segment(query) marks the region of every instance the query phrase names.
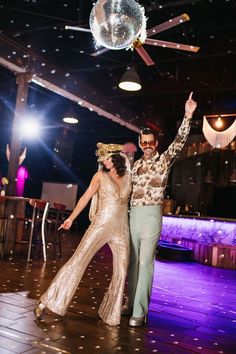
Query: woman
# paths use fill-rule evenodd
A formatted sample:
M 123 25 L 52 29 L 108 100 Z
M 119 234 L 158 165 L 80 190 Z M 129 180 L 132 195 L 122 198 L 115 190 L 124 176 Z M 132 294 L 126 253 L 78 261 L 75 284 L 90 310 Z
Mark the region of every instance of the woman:
M 108 290 L 105 295 L 99 309 L 99 315 L 102 320 L 110 325 L 118 325 L 120 321 L 122 301 L 128 263 L 129 247 L 128 210 L 128 201 L 131 191 L 131 175 L 127 168 L 127 163 L 128 159 L 121 151 L 123 146 L 115 144 L 107 144 L 97 143 L 98 149 L 96 153 L 98 157 L 98 161 L 102 164 L 102 168 L 94 175 L 88 188 L 80 199 L 68 219 L 65 220 L 61 227 L 66 230 L 70 228 L 74 220 L 86 206 L 91 198 L 93 197 L 90 210 L 90 216 L 91 224 L 87 230 L 75 252 L 68 262 L 63 266 L 54 279 L 48 289 L 41 297 L 34 310 L 35 318 L 41 318 L 44 311 L 47 308 L 56 313 L 61 315 L 65 314 L 80 281 L 90 261 L 97 251 L 107 243 L 110 247 L 113 255 L 113 275 Z

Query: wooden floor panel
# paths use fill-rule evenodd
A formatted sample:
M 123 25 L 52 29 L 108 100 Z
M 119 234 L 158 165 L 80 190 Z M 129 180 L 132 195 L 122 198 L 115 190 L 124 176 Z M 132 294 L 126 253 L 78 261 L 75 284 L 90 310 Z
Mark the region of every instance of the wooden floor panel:
M 236 271 L 214 268 L 195 263 L 182 263 L 159 260 L 155 262 L 155 273 L 148 321 L 145 326 L 137 328 L 128 327 L 128 318 L 123 316 L 120 326 L 114 327 L 104 324 L 97 316 L 99 305 L 110 281 L 112 260 L 110 251 L 106 246 L 94 258 L 88 267 L 70 306 L 66 315 L 62 317 L 48 311 L 42 321 L 35 321 L 32 311 L 36 301 L 47 288 L 54 276 L 65 262 L 72 254 L 78 242 L 76 237 L 71 236 L 63 239 L 63 259 L 54 260 L 50 259 L 44 264 L 41 259 L 35 259 L 27 265 L 25 258 L 25 251 L 11 259 L 0 260 L 0 354 L 25 353 L 30 354 L 57 353 L 68 354 L 87 353 L 91 354 L 98 353 L 106 354 L 115 353 L 127 354 L 131 353 L 188 354 L 194 353 L 209 354 L 234 354 L 236 350 L 235 338 L 236 334 Z

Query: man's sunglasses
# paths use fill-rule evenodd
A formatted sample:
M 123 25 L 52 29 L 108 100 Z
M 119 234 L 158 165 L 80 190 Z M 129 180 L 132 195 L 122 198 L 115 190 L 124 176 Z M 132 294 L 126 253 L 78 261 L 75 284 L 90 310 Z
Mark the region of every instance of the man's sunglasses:
M 145 147 L 149 145 L 149 146 L 154 147 L 156 146 L 156 141 L 154 140 L 150 140 L 152 141 L 140 141 L 140 145 L 143 147 Z

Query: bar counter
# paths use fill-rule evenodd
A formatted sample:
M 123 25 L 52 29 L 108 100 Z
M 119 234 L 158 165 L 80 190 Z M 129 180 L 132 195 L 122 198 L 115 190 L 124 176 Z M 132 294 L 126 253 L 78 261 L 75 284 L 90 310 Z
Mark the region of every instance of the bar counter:
M 193 260 L 197 261 L 204 264 L 229 269 L 236 269 L 236 219 L 226 219 L 215 217 L 184 215 L 167 214 L 163 216 L 163 226 L 161 236 L 161 240 L 172 242 L 192 249 Z

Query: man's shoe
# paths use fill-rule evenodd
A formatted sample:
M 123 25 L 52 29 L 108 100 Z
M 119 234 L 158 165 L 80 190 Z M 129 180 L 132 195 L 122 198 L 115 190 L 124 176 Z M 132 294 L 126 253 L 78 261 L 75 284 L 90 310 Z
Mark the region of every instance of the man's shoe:
M 122 316 L 127 316 L 132 315 L 132 309 L 129 308 L 128 305 L 127 306 L 126 304 L 122 306 L 121 313 Z
M 145 322 L 146 324 L 146 316 L 140 317 L 136 317 L 132 316 L 129 321 L 129 326 L 134 327 L 142 326 Z

